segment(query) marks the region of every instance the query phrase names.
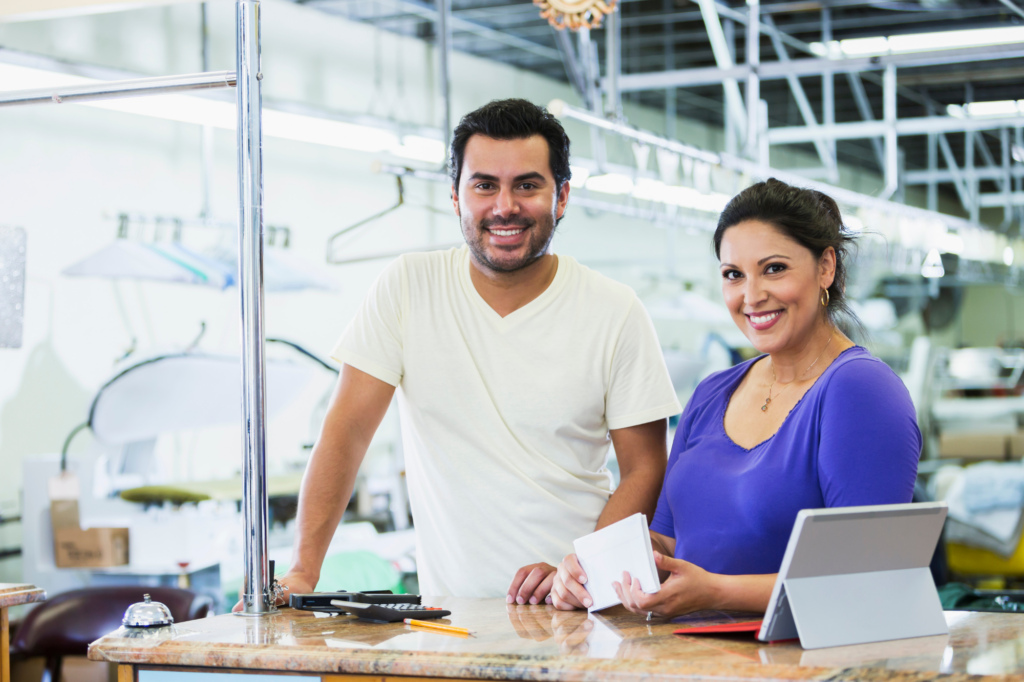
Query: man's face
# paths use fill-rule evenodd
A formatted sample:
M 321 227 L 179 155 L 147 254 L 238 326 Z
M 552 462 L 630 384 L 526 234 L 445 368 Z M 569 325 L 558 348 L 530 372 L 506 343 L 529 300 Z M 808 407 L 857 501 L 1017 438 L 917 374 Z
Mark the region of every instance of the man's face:
M 546 253 L 554 232 L 556 219 L 562 217 L 570 190 L 567 182 L 558 188 L 550 168 L 548 143 L 542 136 L 538 135 L 523 139 L 499 140 L 477 134 L 470 138 L 465 147 L 459 187 L 453 189 L 453 201 L 467 243 L 477 264 L 497 272 L 513 272 L 534 263 Z

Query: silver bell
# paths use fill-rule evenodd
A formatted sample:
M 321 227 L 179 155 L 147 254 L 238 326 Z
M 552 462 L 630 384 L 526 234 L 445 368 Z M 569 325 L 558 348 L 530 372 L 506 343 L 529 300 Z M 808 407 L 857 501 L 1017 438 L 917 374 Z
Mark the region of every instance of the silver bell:
M 174 620 L 169 610 L 164 604 L 151 601 L 150 594 L 144 594 L 144 602 L 135 603 L 126 610 L 122 623 L 127 627 L 146 628 L 167 626 L 172 624 Z

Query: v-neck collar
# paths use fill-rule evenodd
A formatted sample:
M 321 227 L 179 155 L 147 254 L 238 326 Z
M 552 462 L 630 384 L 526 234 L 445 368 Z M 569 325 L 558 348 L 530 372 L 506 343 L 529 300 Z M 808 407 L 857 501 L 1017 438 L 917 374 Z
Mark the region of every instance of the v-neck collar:
M 468 246 L 463 246 L 460 255 L 459 275 L 462 286 L 466 294 L 480 310 L 482 315 L 486 318 L 501 332 L 506 332 L 533 316 L 549 304 L 560 292 L 565 287 L 569 274 L 569 266 L 565 259 L 556 255 L 556 275 L 544 291 L 533 300 L 504 317 L 500 316 L 483 298 L 472 282 L 470 270 L 472 266 Z

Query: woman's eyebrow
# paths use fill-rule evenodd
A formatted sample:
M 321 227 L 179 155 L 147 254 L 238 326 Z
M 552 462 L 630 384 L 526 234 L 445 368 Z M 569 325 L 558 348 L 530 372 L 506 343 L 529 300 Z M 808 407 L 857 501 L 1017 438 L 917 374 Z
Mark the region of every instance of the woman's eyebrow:
M 768 261 L 772 259 L 779 258 L 789 260 L 791 259 L 789 257 L 781 254 L 776 254 L 764 258 L 758 261 L 759 266 Z

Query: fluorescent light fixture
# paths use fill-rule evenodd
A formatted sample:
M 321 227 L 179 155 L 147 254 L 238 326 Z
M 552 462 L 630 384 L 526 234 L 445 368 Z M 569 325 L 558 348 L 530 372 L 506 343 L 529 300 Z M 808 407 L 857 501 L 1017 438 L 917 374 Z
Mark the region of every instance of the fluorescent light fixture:
M 922 276 L 930 279 L 943 277 L 945 273 L 940 254 L 937 249 L 932 249 L 927 255 L 922 265 L 921 272 Z
M 667 185 L 661 181 L 644 178 L 639 178 L 633 188 L 632 195 L 635 199 L 654 201 L 690 209 L 715 213 L 720 213 L 731 198 L 727 195 L 716 193 L 704 194 L 690 187 Z
M 967 115 L 963 107 L 959 105 L 950 104 L 946 106 L 946 111 L 948 115 L 954 118 L 960 119 L 964 119 Z
M 945 233 L 939 240 L 939 250 L 942 252 L 959 255 L 963 253 L 965 245 L 964 239 L 959 234 L 953 233 Z
M 398 136 L 385 129 L 264 108 L 262 114 L 263 132 L 266 137 L 294 140 L 366 152 L 391 152 L 401 156 L 440 163 L 444 157 L 444 144 L 438 141 L 416 136 L 406 136 L 401 145 Z M 78 105 L 230 130 L 235 130 L 237 122 L 237 112 L 235 103 L 188 95 L 171 94 L 75 103 Z M 19 90 L 96 83 L 96 79 L 14 65 L 0 63 L 0 82 L 6 90 Z
M 819 42 L 810 44 L 812 52 L 818 56 L 834 58 L 841 56 L 857 57 L 889 54 L 988 46 L 1024 42 L 1024 25 L 1004 27 L 934 32 L 887 36 L 877 36 L 833 41 L 827 46 Z
M 975 102 L 963 105 L 969 117 L 1015 116 L 1020 113 L 1020 101 L 1005 100 L 1003 101 Z
M 1019 163 L 1024 163 L 1024 147 L 1015 144 L 1011 146 L 1011 155 L 1013 159 Z
M 1013 265 L 1014 259 L 1014 249 L 1010 246 L 1006 246 L 1003 251 L 1003 260 L 1004 264 L 1008 267 Z
M 848 39 L 839 41 L 841 52 L 848 56 L 859 56 L 883 54 L 889 52 L 889 40 L 885 37 L 880 36 L 874 37 Z
M 440 164 L 445 160 L 446 152 L 444 143 L 439 140 L 413 135 L 407 135 L 402 140 L 402 144 L 391 149 L 391 153 L 398 156 L 415 160 Z
M 580 166 L 570 166 L 571 178 L 569 182 L 571 188 L 583 188 L 585 185 L 590 175 L 590 169 Z
M 596 192 L 617 195 L 631 194 L 634 184 L 632 179 L 626 175 L 615 173 L 608 173 L 603 175 L 589 177 L 586 181 L 585 185 L 587 189 Z

